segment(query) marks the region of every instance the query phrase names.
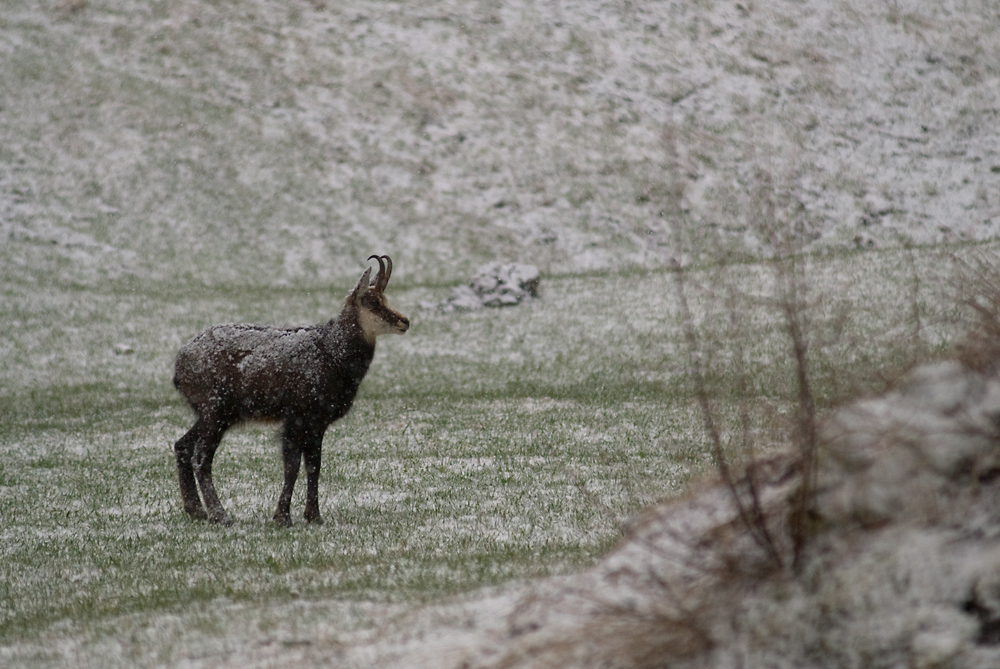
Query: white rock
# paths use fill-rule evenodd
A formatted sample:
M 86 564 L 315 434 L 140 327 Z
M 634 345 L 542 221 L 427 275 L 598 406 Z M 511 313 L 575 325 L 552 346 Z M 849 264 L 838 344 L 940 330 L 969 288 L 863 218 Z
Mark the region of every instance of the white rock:
M 458 310 L 473 310 L 485 307 L 501 307 L 517 305 L 525 300 L 538 296 L 539 272 L 535 266 L 514 263 L 506 264 L 497 262 L 482 266 L 468 284 L 455 288 L 449 298 L 440 303 L 427 302 L 420 305 L 425 308 L 450 312 Z

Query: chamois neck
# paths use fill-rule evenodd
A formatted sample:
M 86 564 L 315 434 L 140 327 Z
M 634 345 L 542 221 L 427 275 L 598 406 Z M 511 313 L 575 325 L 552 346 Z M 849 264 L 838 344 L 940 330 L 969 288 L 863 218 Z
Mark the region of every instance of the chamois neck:
M 375 335 L 367 333 L 360 320 L 361 316 L 360 311 L 356 306 L 348 304 L 344 306 L 340 314 L 329 322 L 335 337 L 346 344 L 365 346 L 374 350 L 375 346 Z

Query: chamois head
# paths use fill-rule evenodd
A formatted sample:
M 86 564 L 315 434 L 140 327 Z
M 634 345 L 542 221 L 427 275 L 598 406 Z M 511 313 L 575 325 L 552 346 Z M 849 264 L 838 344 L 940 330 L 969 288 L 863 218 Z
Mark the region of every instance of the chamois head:
M 387 256 L 371 255 L 368 260 L 376 259 L 380 269 L 370 284 L 371 267 L 367 268 L 347 298 L 347 306 L 356 309 L 358 322 L 364 337 L 373 344 L 377 336 L 388 333 L 401 334 L 405 333 L 409 327 L 409 319 L 390 306 L 384 292 L 392 271 L 392 260 Z

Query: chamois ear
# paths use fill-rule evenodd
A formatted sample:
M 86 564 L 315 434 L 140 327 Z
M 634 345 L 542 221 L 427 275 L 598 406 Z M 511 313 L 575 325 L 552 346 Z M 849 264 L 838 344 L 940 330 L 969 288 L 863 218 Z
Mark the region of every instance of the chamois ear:
M 369 284 L 371 271 L 371 267 L 368 267 L 362 275 L 350 294 L 350 298 L 356 298 L 369 289 Z

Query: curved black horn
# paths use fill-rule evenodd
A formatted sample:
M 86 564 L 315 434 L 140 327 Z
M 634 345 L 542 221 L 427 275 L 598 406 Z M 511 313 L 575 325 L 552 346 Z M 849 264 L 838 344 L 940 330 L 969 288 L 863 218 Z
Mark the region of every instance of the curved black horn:
M 381 281 L 381 289 L 384 290 L 390 278 L 392 271 L 392 260 L 386 255 L 381 257 L 386 261 L 386 266 L 384 275 Z
M 380 268 L 371 286 L 375 291 L 381 291 L 384 287 L 384 276 L 386 272 L 386 268 L 381 256 L 373 255 L 368 257 L 368 261 L 376 259 Z

